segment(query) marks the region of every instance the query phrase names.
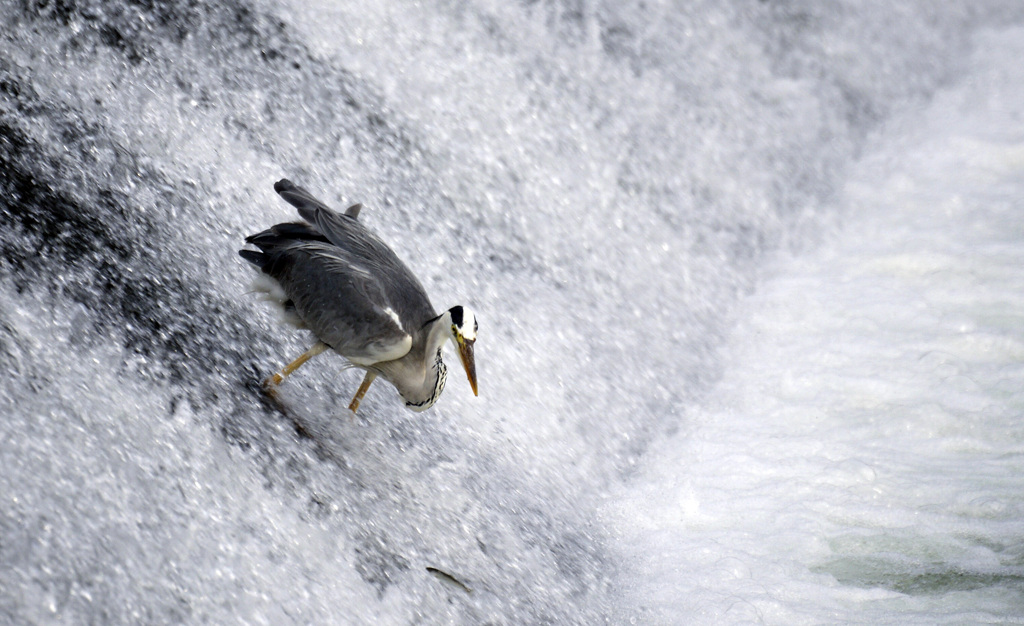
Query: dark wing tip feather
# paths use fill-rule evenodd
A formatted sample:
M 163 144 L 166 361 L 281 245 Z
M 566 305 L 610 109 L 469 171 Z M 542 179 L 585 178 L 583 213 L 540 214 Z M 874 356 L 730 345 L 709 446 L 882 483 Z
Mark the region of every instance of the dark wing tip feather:
M 358 203 L 351 206 L 345 211 L 345 215 L 354 219 L 357 219 L 361 209 L 362 209 L 362 204 Z
M 250 235 L 245 238 L 245 242 L 249 244 L 255 244 L 259 241 L 265 239 L 272 232 L 268 230 L 264 231 Z
M 282 223 L 272 227 L 271 231 L 281 239 L 306 240 L 311 240 L 325 243 L 329 243 L 328 238 L 310 224 L 304 223 Z
M 262 270 L 268 261 L 268 257 L 264 253 L 251 250 L 243 249 L 238 251 L 242 258 L 258 267 Z
M 265 251 L 270 247 L 280 242 L 281 240 L 280 236 L 271 229 L 246 237 L 246 243 L 256 245 Z
M 312 223 L 317 223 L 317 213 L 321 211 L 332 212 L 330 208 L 315 197 L 307 190 L 294 184 L 287 179 L 280 179 L 274 186 L 276 192 L 287 202 L 297 208 L 299 213 L 302 218 Z
M 246 243 L 255 245 L 265 252 L 272 252 L 274 248 L 278 248 L 299 241 L 315 241 L 325 243 L 329 243 L 328 239 L 312 225 L 305 223 L 282 223 L 260 232 L 246 237 Z

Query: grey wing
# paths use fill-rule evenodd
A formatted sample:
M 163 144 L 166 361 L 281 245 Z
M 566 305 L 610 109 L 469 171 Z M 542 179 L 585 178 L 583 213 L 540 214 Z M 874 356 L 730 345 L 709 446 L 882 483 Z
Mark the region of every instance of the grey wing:
M 326 243 L 305 241 L 293 243 L 275 250 L 268 269 L 294 304 L 296 312 L 311 331 L 322 341 L 357 365 L 367 365 L 400 358 L 410 351 L 412 339 L 400 324 L 398 315 L 377 278 L 345 251 Z
M 424 288 L 389 246 L 356 219 L 361 205 L 353 205 L 342 215 L 329 208 L 304 189 L 295 185 L 285 178 L 275 183 L 275 189 L 284 199 L 297 208 L 301 217 L 312 224 L 324 237 L 350 255 L 357 263 L 370 270 L 381 279 L 381 285 L 394 310 L 403 320 L 418 326 L 436 316 Z
M 282 179 L 274 184 L 275 191 L 284 199 L 297 208 L 301 216 L 311 223 L 317 224 L 318 219 L 315 215 L 321 210 L 331 215 L 336 215 L 334 211 L 315 197 L 304 188 L 298 186 L 287 179 Z M 354 219 L 357 218 L 362 207 L 360 203 L 351 206 L 345 211 L 345 215 Z

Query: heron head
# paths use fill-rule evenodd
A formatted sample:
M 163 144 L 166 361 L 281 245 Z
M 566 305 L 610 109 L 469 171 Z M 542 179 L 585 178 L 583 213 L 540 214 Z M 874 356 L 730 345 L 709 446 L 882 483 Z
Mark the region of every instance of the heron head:
M 478 395 L 474 355 L 474 345 L 476 340 L 478 325 L 475 315 L 468 307 L 457 305 L 448 310 L 451 320 L 451 335 L 457 347 L 460 359 L 465 370 L 474 394 Z

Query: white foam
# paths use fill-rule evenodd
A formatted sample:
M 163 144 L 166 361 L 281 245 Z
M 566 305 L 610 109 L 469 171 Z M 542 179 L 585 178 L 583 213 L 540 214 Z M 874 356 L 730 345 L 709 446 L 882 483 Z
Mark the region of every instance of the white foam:
M 1019 617 L 1023 599 L 1019 538 L 1024 532 L 1024 432 L 1019 425 L 1024 408 L 1024 163 L 1016 157 L 1024 146 L 1024 30 L 984 35 L 967 82 L 940 94 L 906 133 L 882 139 L 859 167 L 842 200 L 850 209 L 850 224 L 818 253 L 777 264 L 770 279 L 747 302 L 731 343 L 726 374 L 683 434 L 661 444 L 642 472 L 607 508 L 621 533 L 621 551 L 633 557 L 633 614 L 654 623 L 920 623 L 996 622 Z

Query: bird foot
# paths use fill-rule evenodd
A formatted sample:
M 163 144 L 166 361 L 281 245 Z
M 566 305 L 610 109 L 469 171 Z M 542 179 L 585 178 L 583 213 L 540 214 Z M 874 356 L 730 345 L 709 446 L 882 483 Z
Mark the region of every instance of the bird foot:
M 260 386 L 265 395 L 274 400 L 279 402 L 279 385 L 282 379 L 278 373 L 263 380 Z

